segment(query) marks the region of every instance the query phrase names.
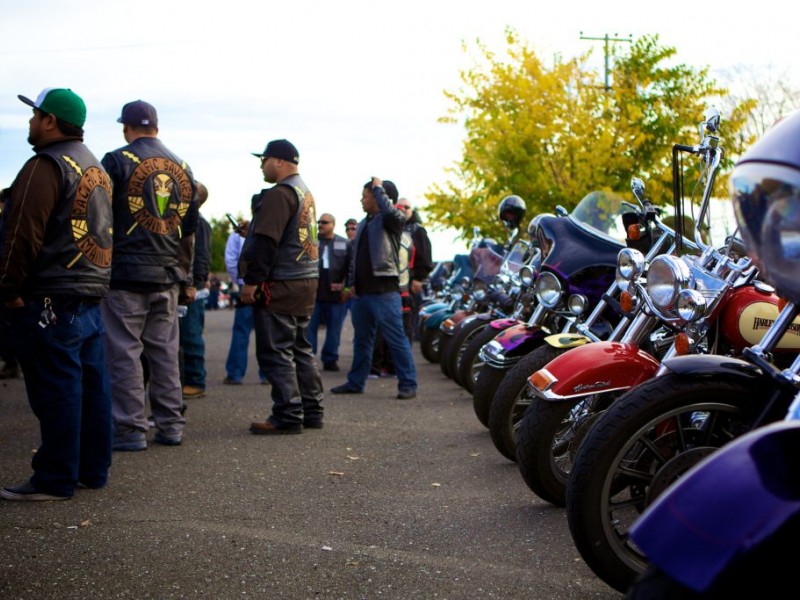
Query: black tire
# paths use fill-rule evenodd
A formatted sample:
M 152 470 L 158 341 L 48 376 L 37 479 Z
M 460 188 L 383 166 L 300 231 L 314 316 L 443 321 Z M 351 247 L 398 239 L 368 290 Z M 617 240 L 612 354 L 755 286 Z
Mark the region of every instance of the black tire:
M 536 397 L 517 426 L 517 461 L 521 476 L 530 489 L 539 497 L 557 506 L 565 506 L 568 481 L 576 453 L 586 435 L 601 413 L 618 395 L 616 392 L 557 402 L 547 401 Z
M 460 370 L 461 358 L 468 343 L 477 335 L 490 325 L 491 320 L 478 318 L 470 321 L 461 326 L 457 331 L 450 345 L 449 363 L 448 370 L 453 381 L 461 387 L 465 387 L 459 376 Z
M 459 364 L 459 379 L 463 388 L 472 394 L 474 391 L 476 380 L 484 364 L 480 356 L 480 351 L 483 346 L 494 338 L 501 330 L 488 326 L 477 333 L 469 340 L 462 353 Z
M 439 344 L 441 331 L 437 328 L 423 328 L 420 343 L 420 350 L 424 358 L 431 363 L 437 363 L 439 359 Z
M 451 352 L 452 342 L 454 337 L 454 333 L 446 333 L 442 332 L 440 339 L 439 361 L 440 370 L 445 377 L 450 378 L 451 376 L 448 368 L 449 366 L 449 362 L 448 358 Z
M 492 441 L 499 452 L 511 461 L 517 461 L 516 442 L 516 426 L 536 397 L 529 389 L 527 383 L 530 376 L 565 351 L 546 344 L 525 356 L 510 369 L 497 389 L 490 405 L 488 423 Z
M 489 413 L 491 402 L 498 387 L 510 369 L 500 369 L 488 365 L 484 365 L 475 381 L 473 392 L 473 408 L 476 416 L 481 424 L 488 428 Z
M 755 400 L 760 395 L 755 385 L 723 378 L 705 378 L 667 373 L 636 386 L 620 397 L 597 421 L 578 450 L 568 482 L 567 513 L 569 528 L 577 549 L 588 566 L 605 582 L 623 593 L 648 566 L 648 560 L 629 538 L 628 531 L 636 519 L 670 484 L 701 460 L 751 428 L 763 404 Z

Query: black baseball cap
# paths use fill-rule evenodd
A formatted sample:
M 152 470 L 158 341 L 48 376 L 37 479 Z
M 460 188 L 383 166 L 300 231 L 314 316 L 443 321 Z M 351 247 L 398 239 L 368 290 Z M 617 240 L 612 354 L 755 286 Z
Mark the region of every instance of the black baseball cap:
M 158 127 L 158 119 L 155 107 L 148 103 L 142 100 L 137 100 L 128 103 L 123 106 L 121 115 L 116 122 L 135 126 L 154 127 Z
M 255 156 L 263 159 L 271 157 L 291 162 L 295 164 L 299 164 L 299 152 L 292 143 L 285 139 L 269 141 L 263 153 L 251 153 Z

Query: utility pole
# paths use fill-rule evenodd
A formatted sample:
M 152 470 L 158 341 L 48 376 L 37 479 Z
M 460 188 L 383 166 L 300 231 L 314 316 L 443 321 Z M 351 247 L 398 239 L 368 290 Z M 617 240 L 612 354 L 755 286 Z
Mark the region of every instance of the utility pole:
M 610 56 L 610 51 L 609 42 L 632 42 L 632 33 L 627 37 L 615 37 L 620 34 L 615 33 L 613 38 L 608 35 L 610 34 L 605 34 L 604 37 L 592 37 L 584 36 L 582 30 L 580 33 L 580 39 L 584 40 L 605 41 L 604 53 L 605 59 L 604 88 L 607 93 L 611 88 L 609 80 L 610 78 L 610 68 L 609 64 Z

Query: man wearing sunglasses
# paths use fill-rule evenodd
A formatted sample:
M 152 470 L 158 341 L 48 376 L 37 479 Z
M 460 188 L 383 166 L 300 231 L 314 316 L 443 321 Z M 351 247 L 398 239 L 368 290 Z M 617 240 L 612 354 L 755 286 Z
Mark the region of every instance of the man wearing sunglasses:
M 320 355 L 325 371 L 339 371 L 338 365 L 340 337 L 347 310 L 347 295 L 343 293 L 352 255 L 351 245 L 349 240 L 334 233 L 335 219 L 331 214 L 323 213 L 317 222 L 319 245 L 319 279 L 315 305 L 308 330 L 308 337 L 312 347 L 312 351 L 316 356 L 317 350 L 318 330 L 320 322 L 324 322 L 326 326 L 325 340 Z

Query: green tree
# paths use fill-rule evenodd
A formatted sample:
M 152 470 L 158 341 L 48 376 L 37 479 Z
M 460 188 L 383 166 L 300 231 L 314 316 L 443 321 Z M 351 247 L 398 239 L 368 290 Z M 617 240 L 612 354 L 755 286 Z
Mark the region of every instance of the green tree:
M 583 66 L 591 53 L 549 68 L 513 30 L 507 30 L 507 60 L 502 60 L 478 41 L 477 45 L 482 61 L 461 73 L 462 89 L 444 92 L 453 105 L 441 122 L 463 126 L 466 132 L 461 159 L 450 168 L 447 182 L 433 185 L 426 194 L 426 214 L 434 225 L 458 229 L 462 238 L 469 239 L 476 224 L 486 236 L 503 237 L 496 207 L 504 196 L 517 193 L 526 201 L 528 216 L 553 211 L 558 204 L 570 210 L 591 191 L 615 192 L 629 198 L 630 177 L 642 177 L 654 202 L 667 205 L 672 201 L 671 165 L 672 147 L 674 143 L 695 144 L 700 140 L 698 126 L 707 108 L 726 95 L 726 90 L 709 80 L 707 69 L 695 70 L 684 65 L 667 66 L 676 49 L 659 46 L 657 36 L 643 37 L 622 50 L 616 49 L 613 88 L 607 93 L 599 75 Z M 742 128 L 750 100 L 736 103 L 722 122 L 723 143 L 728 156 L 738 155 L 752 140 L 738 134 Z M 726 177 L 718 177 L 717 189 L 725 189 Z
M 231 225 L 227 218 L 212 218 L 208 220 L 211 227 L 211 272 L 219 274 L 227 273 L 224 261 L 224 253 L 228 238 L 232 230 Z M 238 215 L 236 220 L 241 220 L 242 216 Z

